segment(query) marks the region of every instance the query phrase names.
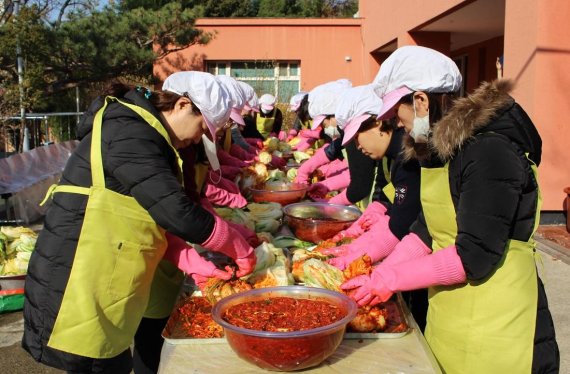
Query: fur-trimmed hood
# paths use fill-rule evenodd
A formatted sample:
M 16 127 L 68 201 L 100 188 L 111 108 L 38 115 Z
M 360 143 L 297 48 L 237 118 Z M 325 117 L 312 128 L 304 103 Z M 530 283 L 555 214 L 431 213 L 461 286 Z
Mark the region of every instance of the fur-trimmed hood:
M 530 153 L 532 158 L 537 164 L 540 162 L 541 140 L 533 123 L 523 110 L 509 94 L 514 86 L 513 81 L 501 79 L 491 82 L 485 82 L 469 96 L 455 100 L 451 108 L 440 121 L 433 125 L 429 145 L 430 153 L 437 155 L 439 159 L 445 162 L 452 158 L 465 144 L 477 134 L 483 132 L 495 132 L 506 136 L 526 152 Z M 408 136 L 404 146 L 405 158 L 412 158 L 416 156 L 412 139 Z

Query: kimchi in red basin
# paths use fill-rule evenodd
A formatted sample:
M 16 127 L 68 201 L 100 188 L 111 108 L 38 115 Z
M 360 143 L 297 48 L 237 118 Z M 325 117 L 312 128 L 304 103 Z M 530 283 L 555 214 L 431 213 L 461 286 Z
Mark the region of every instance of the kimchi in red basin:
M 236 294 L 220 300 L 212 310 L 213 319 L 223 327 L 227 341 L 239 357 L 264 369 L 282 371 L 298 370 L 318 365 L 335 351 L 342 340 L 346 325 L 356 316 L 357 304 L 344 294 L 324 289 L 295 286 L 256 289 Z

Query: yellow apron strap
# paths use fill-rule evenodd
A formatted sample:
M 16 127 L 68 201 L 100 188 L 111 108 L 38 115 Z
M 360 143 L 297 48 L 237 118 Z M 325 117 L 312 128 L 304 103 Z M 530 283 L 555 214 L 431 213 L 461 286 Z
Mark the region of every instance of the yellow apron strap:
M 195 181 L 196 187 L 198 194 L 201 194 L 208 174 L 208 165 L 199 162 L 195 164 Z
M 90 195 L 90 188 L 86 187 L 53 184 L 49 188 L 43 200 L 39 205 L 42 206 L 47 202 L 47 200 L 53 197 L 53 194 L 60 192 L 72 193 L 86 195 Z
M 391 182 L 391 171 L 388 165 L 388 159 L 387 157 L 383 157 L 382 162 L 382 168 L 385 180 L 387 181 L 387 183 L 382 189 L 383 192 L 390 202 L 393 204 L 395 199 L 395 195 L 396 191 L 394 186 Z M 374 190 L 373 188 L 372 192 L 372 194 Z M 375 180 L 374 183 L 376 182 Z
M 97 187 L 104 188 L 105 186 L 103 166 L 101 151 L 101 140 L 102 122 L 103 114 L 109 102 L 117 99 L 110 97 L 106 97 L 102 108 L 98 110 L 94 118 L 92 134 L 90 157 L 92 180 L 92 186 Z

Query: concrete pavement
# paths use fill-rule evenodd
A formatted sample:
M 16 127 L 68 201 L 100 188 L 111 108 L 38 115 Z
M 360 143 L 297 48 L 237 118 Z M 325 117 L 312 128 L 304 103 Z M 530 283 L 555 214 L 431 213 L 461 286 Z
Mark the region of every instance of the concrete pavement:
M 570 250 L 557 246 L 552 246 L 550 242 L 542 240 L 538 247 L 542 256 L 543 267 L 539 265 L 539 272 L 544 282 L 556 330 L 557 339 L 561 354 L 561 374 L 570 374 L 570 304 L 568 286 L 570 279 L 570 264 L 564 263 L 568 258 Z M 0 315 L 0 372 L 8 374 L 59 374 L 64 372 L 52 369 L 35 362 L 20 346 L 23 328 L 22 312 L 14 312 Z

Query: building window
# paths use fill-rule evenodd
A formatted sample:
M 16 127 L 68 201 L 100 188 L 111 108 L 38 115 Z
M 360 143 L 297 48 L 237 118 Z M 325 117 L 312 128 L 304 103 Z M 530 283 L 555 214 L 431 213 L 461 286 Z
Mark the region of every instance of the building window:
M 300 77 L 301 73 L 299 61 L 207 61 L 207 71 L 215 75 L 228 75 L 238 80 L 243 81 L 251 85 L 255 90 L 258 96 L 269 93 L 277 97 L 278 102 L 285 103 L 289 102 L 290 97 L 299 92 L 300 88 Z

